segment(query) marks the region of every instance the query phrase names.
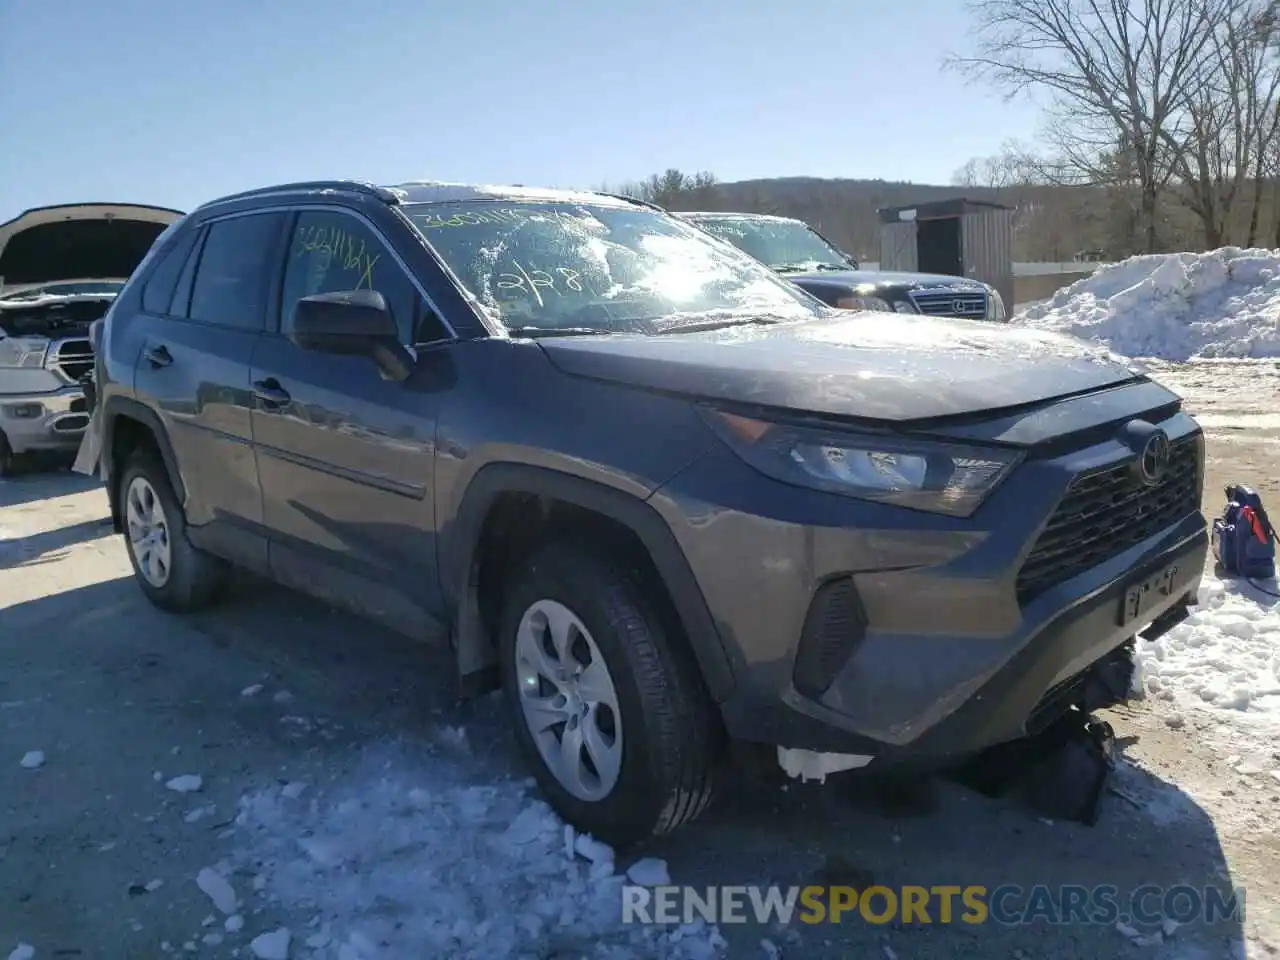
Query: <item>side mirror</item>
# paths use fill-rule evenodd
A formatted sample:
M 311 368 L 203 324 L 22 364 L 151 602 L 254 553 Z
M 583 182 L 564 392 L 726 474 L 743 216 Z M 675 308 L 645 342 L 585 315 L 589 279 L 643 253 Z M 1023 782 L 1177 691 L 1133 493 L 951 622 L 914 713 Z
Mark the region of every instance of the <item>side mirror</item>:
M 303 349 L 330 354 L 367 356 L 377 364 L 382 373 L 390 379 L 403 380 L 413 371 L 414 357 L 400 342 L 398 327 L 382 294 L 372 290 L 352 290 L 312 295 L 298 300 L 293 307 L 289 340 Z

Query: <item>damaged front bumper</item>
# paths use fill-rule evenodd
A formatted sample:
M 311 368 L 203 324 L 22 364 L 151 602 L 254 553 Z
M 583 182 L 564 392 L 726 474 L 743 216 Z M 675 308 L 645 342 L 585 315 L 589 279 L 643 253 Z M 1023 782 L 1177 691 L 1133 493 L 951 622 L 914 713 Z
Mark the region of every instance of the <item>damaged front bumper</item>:
M 784 737 L 792 742 L 808 740 L 804 747 L 777 747 L 778 765 L 792 778 L 822 780 L 832 773 L 863 768 L 944 769 L 965 761 L 993 747 L 1039 734 L 1074 709 L 1086 714 L 1124 702 L 1132 689 L 1134 644 L 1155 640 L 1186 619 L 1194 604 L 1208 547 L 1207 536 L 1203 529 L 1062 611 L 1026 642 L 1019 653 L 948 717 L 906 744 L 872 742 L 810 717 L 787 726 Z M 1145 596 L 1137 608 L 1133 608 L 1135 592 Z M 866 752 L 854 752 L 865 743 Z

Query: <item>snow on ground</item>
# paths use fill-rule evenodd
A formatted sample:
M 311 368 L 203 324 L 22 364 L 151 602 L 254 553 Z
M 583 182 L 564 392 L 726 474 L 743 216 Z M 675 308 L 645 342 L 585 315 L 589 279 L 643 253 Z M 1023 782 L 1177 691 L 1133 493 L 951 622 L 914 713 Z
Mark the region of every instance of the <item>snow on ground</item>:
M 1280 593 L 1275 580 L 1258 582 L 1257 586 L 1241 581 L 1224 581 L 1206 574 L 1189 619 L 1153 642 L 1139 642 L 1134 686 L 1137 693 L 1165 703 L 1165 721 L 1176 728 L 1190 717 L 1210 721 L 1209 737 L 1237 758 L 1237 772 L 1280 779 L 1280 754 L 1275 754 L 1275 744 L 1280 737 L 1280 599 L 1264 592 Z
M 1206 253 L 1186 253 L 1138 256 L 1104 268 L 1056 293 L 1052 298 L 1018 313 L 1015 322 L 1101 342 L 1117 353 L 1133 357 L 1150 357 L 1181 361 L 1196 358 L 1258 358 L 1280 356 L 1280 251 L 1228 247 Z
M 252 914 L 265 902 L 295 919 L 291 927 L 258 934 L 249 951 L 259 957 L 285 956 L 280 947 L 290 941 L 316 960 L 418 960 L 423 957 L 480 958 L 712 958 L 724 955 L 725 944 L 717 929 L 700 923 L 669 929 L 621 923 L 622 885 L 666 880 L 665 863 L 643 860 L 631 881 L 606 845 L 573 834 L 533 792 L 533 782 L 469 776 L 464 756 L 425 758 L 386 745 L 361 759 L 353 771 L 334 782 L 309 785 L 305 796 L 285 783 L 245 795 L 229 839 L 232 849 L 224 861 L 201 872 L 200 885 L 219 911 Z

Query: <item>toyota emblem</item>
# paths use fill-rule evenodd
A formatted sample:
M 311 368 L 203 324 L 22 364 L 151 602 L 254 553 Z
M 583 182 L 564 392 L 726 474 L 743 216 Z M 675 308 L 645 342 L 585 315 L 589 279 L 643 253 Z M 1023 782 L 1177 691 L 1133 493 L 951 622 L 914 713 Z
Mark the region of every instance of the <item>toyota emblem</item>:
M 955 299 L 952 303 L 952 310 L 956 313 L 963 313 L 966 309 L 967 305 L 966 301 L 959 299 Z
M 1149 435 L 1142 449 L 1139 461 L 1139 471 L 1142 481 L 1150 487 L 1159 484 L 1168 470 L 1170 458 L 1170 440 L 1164 431 L 1157 429 Z

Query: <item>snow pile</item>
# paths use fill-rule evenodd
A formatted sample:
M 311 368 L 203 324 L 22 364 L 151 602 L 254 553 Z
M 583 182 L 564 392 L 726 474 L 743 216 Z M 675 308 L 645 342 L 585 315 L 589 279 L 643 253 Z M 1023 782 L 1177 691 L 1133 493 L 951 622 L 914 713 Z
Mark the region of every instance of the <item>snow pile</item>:
M 725 943 L 716 929 L 699 921 L 683 927 L 664 928 L 622 923 L 622 886 L 630 881 L 615 866 L 611 848 L 574 833 L 544 804 L 529 797 L 532 781 L 476 784 L 441 765 L 429 767 L 399 759 L 368 764 L 362 772 L 329 787 L 309 787 L 305 801 L 277 787 L 243 797 L 235 829 L 239 842 L 232 869 L 257 874 L 252 888 L 291 919 L 295 937 L 315 950 L 313 957 L 346 960 L 439 957 L 496 959 L 505 957 L 674 958 L 705 960 L 723 955 Z M 639 872 L 644 880 L 665 875 L 665 865 L 649 860 Z
M 1244 582 L 1225 582 L 1206 574 L 1190 618 L 1153 642 L 1140 641 L 1137 648 L 1136 692 L 1161 700 L 1190 715 L 1212 719 L 1218 740 L 1269 757 L 1275 738 L 1280 736 L 1280 600 Z M 1270 592 L 1280 593 L 1274 580 L 1258 584 Z M 1182 715 L 1172 715 L 1171 726 L 1182 725 Z
M 1015 316 L 1015 322 L 1104 343 L 1116 354 L 1181 361 L 1196 358 L 1256 358 L 1280 356 L 1280 251 L 1229 247 L 1209 252 L 1138 256 L 1101 269 Z

